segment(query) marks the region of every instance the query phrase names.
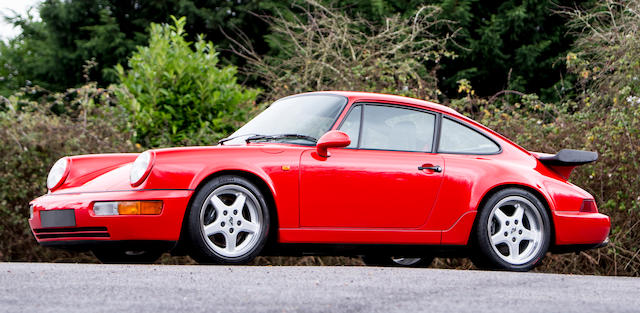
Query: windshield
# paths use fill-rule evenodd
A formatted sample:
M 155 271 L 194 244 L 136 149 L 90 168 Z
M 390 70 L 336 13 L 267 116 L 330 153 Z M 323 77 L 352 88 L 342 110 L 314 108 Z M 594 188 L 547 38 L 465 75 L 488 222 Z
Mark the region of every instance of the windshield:
M 236 144 L 241 143 L 250 136 L 260 135 L 269 136 L 274 136 L 286 134 L 311 137 L 318 139 L 331 128 L 347 101 L 345 97 L 336 95 L 324 94 L 312 94 L 308 95 L 294 96 L 281 99 L 275 102 L 269 107 L 227 138 L 237 138 L 223 144 Z M 291 136 L 264 138 L 272 141 L 276 140 L 302 144 L 315 144 L 306 139 L 298 138 Z

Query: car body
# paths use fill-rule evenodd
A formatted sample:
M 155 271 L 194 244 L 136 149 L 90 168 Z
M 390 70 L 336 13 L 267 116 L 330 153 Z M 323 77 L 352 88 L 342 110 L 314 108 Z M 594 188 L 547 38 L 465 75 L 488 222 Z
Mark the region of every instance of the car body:
M 494 257 L 488 267 L 527 271 L 537 264 L 547 250 L 562 252 L 597 247 L 606 243 L 610 227 L 609 217 L 598 212 L 593 196 L 567 180 L 573 167 L 596 160 L 597 155 L 589 152 L 564 150 L 555 155 L 529 152 L 497 133 L 445 106 L 411 98 L 373 93 L 335 91 L 300 94 L 282 99 L 217 146 L 156 149 L 145 152 L 143 168 L 133 163 L 142 154 L 110 154 L 64 157 L 57 168 L 59 183 L 52 182 L 49 193 L 32 201 L 29 223 L 38 242 L 43 245 L 96 249 L 101 243 L 112 246 L 103 256 L 125 246 L 133 250 L 157 244 L 163 250 L 206 250 L 210 241 L 190 244 L 206 235 L 205 215 L 215 215 L 216 223 L 249 224 L 262 217 L 260 231 L 242 233 L 245 241 L 265 239 L 244 258 L 219 258 L 214 248 L 200 254 L 198 261 L 220 263 L 245 263 L 259 253 L 293 251 L 316 251 L 330 246 L 332 253 L 416 257 L 440 255 L 445 251 L 461 251 L 465 255 L 480 255 L 486 262 L 492 245 Z M 225 197 L 211 197 L 213 190 L 236 178 L 234 193 L 254 209 L 251 214 L 224 222 L 233 200 L 207 208 L 208 203 Z M 492 214 L 479 223 L 480 213 L 493 208 L 484 209 L 500 192 L 512 202 Z M 504 230 L 505 239 L 481 244 L 479 229 L 495 237 Z M 514 261 L 508 258 L 528 249 L 537 251 L 525 260 Z M 220 246 L 223 255 L 232 235 L 226 229 Z M 200 217 L 189 217 L 197 201 L 202 206 Z M 522 205 L 520 216 L 522 228 L 508 228 L 518 223 L 517 212 Z M 506 258 L 495 257 L 501 249 L 510 249 Z M 290 129 L 303 130 L 300 134 L 282 134 Z M 317 143 L 303 137 L 321 137 Z M 233 236 L 233 249 L 241 242 Z M 509 243 L 507 239 L 523 243 L 519 246 Z M 525 237 L 514 237 L 524 231 Z

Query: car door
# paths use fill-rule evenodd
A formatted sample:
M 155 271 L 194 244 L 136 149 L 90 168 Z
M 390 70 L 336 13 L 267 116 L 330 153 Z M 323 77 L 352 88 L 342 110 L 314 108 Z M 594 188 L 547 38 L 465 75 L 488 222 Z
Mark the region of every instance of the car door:
M 307 151 L 301 155 L 300 200 L 300 223 L 302 227 L 398 228 L 417 228 L 425 224 L 436 199 L 442 180 L 445 165 L 442 158 L 432 151 L 437 120 L 436 113 L 403 106 L 372 104 L 357 104 L 352 107 L 339 128 L 350 136 L 352 143 L 348 148 L 331 149 L 331 156 L 327 158 L 314 157 L 313 151 Z

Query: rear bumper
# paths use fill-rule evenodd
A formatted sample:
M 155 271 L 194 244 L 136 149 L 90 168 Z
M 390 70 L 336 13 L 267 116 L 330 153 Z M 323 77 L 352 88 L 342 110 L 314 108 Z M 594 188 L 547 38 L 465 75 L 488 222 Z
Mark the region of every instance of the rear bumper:
M 32 201 L 33 215 L 29 220 L 30 227 L 37 241 L 44 245 L 70 246 L 78 242 L 125 241 L 137 240 L 142 241 L 150 240 L 157 241 L 175 241 L 179 239 L 182 222 L 188 202 L 193 192 L 192 190 L 134 190 L 130 191 L 103 192 L 70 194 L 52 194 L 43 196 Z M 122 201 L 125 200 L 163 200 L 163 209 L 161 214 L 156 215 L 95 216 L 91 210 L 94 202 L 99 201 Z M 73 210 L 75 217 L 75 226 L 63 227 L 43 227 L 41 223 L 41 212 L 51 210 Z
M 596 246 L 605 242 L 608 237 L 610 229 L 610 218 L 606 215 L 598 213 L 556 211 L 552 213 L 555 226 L 555 244 L 559 246 L 564 245 L 587 245 Z

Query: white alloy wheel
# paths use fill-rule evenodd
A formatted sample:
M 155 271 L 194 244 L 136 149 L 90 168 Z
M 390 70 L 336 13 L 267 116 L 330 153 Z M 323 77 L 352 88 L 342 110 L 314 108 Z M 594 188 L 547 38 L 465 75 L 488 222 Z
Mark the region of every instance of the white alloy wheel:
M 252 192 L 242 186 L 235 184 L 225 184 L 212 191 L 204 202 L 200 211 L 200 220 L 205 243 L 217 254 L 225 258 L 237 258 L 253 251 L 259 242 L 262 227 L 265 227 L 264 217 L 259 202 Z
M 520 265 L 531 261 L 539 254 L 542 247 L 544 228 L 542 217 L 539 211 L 531 201 L 519 195 L 512 195 L 504 198 L 494 205 L 491 211 L 487 229 L 489 240 L 494 251 L 501 259 L 510 264 L 515 265 Z

